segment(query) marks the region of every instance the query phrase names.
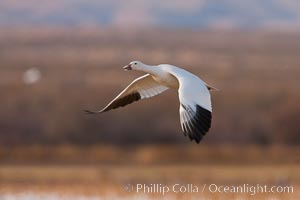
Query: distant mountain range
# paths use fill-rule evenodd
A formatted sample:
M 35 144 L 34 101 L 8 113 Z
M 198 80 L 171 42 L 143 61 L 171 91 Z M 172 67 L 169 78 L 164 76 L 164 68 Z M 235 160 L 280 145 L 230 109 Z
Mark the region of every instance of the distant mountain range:
M 137 27 L 146 26 L 177 27 L 216 28 L 273 28 L 296 29 L 300 28 L 300 0 L 209 0 L 132 0 L 91 0 L 87 1 L 83 0 L 53 0 L 49 1 L 29 0 L 24 1 L 14 0 L 0 0 L 0 26 L 16 26 L 39 25 L 70 26 L 87 25 Z

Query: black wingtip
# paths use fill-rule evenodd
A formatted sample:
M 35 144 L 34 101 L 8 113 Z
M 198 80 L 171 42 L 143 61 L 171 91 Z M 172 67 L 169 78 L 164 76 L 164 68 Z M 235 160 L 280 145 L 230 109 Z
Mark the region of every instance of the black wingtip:
M 202 136 L 201 139 L 195 139 L 196 144 L 199 144 L 202 139 Z
M 183 123 L 183 131 L 185 135 L 188 135 L 191 141 L 195 140 L 196 143 L 199 144 L 204 136 L 209 130 L 211 126 L 212 115 L 210 111 L 198 105 L 196 105 L 196 111 L 187 106 L 185 106 L 181 104 L 184 109 L 190 117 L 189 121 Z
M 96 112 L 88 110 L 84 110 L 85 114 L 91 115 L 92 114 L 96 114 L 100 112 Z

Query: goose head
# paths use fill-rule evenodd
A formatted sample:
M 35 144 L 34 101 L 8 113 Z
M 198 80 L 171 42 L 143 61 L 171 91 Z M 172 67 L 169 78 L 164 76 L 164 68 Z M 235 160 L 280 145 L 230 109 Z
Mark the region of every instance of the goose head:
M 131 62 L 127 65 L 122 68 L 126 70 L 126 71 L 129 70 L 140 70 L 144 68 L 142 67 L 146 65 L 139 61 L 133 61 Z

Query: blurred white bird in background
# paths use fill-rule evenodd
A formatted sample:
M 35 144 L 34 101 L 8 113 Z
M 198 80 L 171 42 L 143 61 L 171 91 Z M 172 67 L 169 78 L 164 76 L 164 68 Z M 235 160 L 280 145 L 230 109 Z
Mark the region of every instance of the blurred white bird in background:
M 31 68 L 27 70 L 26 70 L 23 75 L 23 82 L 28 85 L 37 83 L 41 78 L 41 74 L 40 70 L 39 70 L 36 68 Z

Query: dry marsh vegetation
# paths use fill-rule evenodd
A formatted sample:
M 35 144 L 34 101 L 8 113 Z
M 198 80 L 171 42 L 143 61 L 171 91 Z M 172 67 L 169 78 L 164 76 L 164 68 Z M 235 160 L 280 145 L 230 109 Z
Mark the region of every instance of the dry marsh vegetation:
M 0 197 L 7 199 L 77 199 L 196 199 L 252 199 L 299 199 L 300 177 L 298 172 L 299 166 L 299 147 L 275 146 L 268 147 L 256 146 L 244 146 L 196 145 L 147 145 L 127 147 L 105 146 L 95 146 L 85 147 L 63 145 L 59 146 L 41 146 L 2 148 L 0 152 Z M 260 192 L 254 195 L 247 193 L 213 193 L 209 191 L 190 193 L 179 193 L 169 192 L 165 195 L 158 193 L 128 192 L 123 188 L 129 184 L 133 185 L 140 184 L 156 184 L 171 186 L 175 184 L 185 185 L 192 184 L 200 188 L 205 184 L 211 184 L 237 186 L 245 184 L 252 186 L 260 185 L 293 187 L 293 192 L 278 193 Z
M 299 199 L 299 182 L 300 178 L 298 174 L 299 165 L 245 165 L 241 166 L 233 165 L 187 165 L 173 164 L 171 165 L 158 165 L 154 166 L 144 165 L 125 166 L 119 165 L 41 165 L 26 165 L 8 166 L 2 165 L 0 168 L 1 181 L 0 182 L 0 198 L 10 193 L 15 199 L 18 195 L 23 194 L 37 198 L 41 195 L 46 197 L 52 194 L 56 194 L 52 199 L 60 199 L 65 196 L 82 197 L 92 197 L 96 199 L 125 199 L 129 198 L 144 199 L 213 199 L 249 199 L 253 198 L 258 199 Z M 171 186 L 175 184 L 185 185 L 192 184 L 200 188 L 205 184 L 211 184 L 237 186 L 244 184 L 252 185 L 256 186 L 257 184 L 270 186 L 293 187 L 293 192 L 272 193 L 264 192 L 260 192 L 254 195 L 245 192 L 235 193 L 215 193 L 208 191 L 204 191 L 180 193 L 169 192 L 165 196 L 161 194 L 137 192 L 134 191 L 130 192 L 125 191 L 124 187 L 129 184 L 133 185 L 140 184 L 156 184 L 170 185 Z

